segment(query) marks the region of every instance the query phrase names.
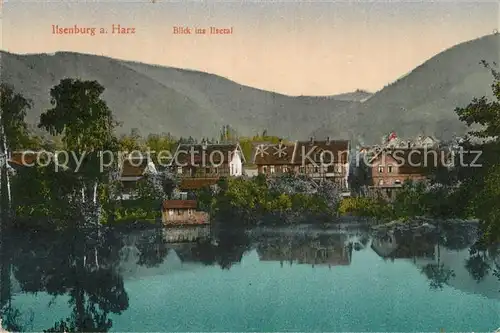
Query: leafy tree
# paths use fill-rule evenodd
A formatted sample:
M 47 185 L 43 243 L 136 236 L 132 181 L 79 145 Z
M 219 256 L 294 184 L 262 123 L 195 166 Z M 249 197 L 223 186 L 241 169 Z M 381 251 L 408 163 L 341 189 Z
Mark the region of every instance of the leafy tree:
M 52 108 L 48 110 L 40 116 L 39 128 L 46 129 L 51 135 L 63 135 L 62 140 L 68 150 L 79 152 L 92 152 L 114 148 L 116 143 L 114 135 L 114 129 L 118 124 L 114 119 L 111 111 L 102 97 L 105 88 L 96 81 L 84 81 L 77 79 L 62 79 L 59 84 L 52 88 L 50 92 Z
M 137 264 L 143 266 L 150 268 L 153 267 L 157 267 L 164 262 L 169 250 L 168 245 L 165 238 L 163 233 L 163 229 L 155 229 L 150 233 L 144 233 L 137 243 L 137 247 L 140 253 L 139 258 Z
M 334 183 L 330 181 L 322 181 L 317 190 L 317 196 L 325 201 L 330 209 L 332 209 L 332 211 L 336 211 L 340 202 L 341 198 L 341 191 L 339 187 Z
M 282 224 L 293 223 L 318 217 L 331 217 L 334 212 L 332 207 L 336 205 L 336 189 L 325 188 L 323 192 L 318 192 L 318 187 L 311 179 L 302 176 L 284 175 L 269 179 L 262 175 L 252 178 L 233 178 L 225 180 L 221 180 L 217 187 L 217 192 L 207 189 L 201 192 L 200 199 L 201 206 L 206 210 L 210 209 L 216 219 L 222 223 L 238 223 L 242 225 L 271 224 Z
M 77 79 L 62 79 L 60 83 L 52 88 L 50 92 L 52 108 L 48 110 L 40 116 L 39 128 L 45 129 L 52 135 L 61 135 L 64 146 L 70 152 L 76 153 L 79 157 L 83 157 L 84 162 L 78 174 L 84 184 L 82 188 L 83 197 L 96 202 L 96 197 L 98 182 L 108 180 L 108 174 L 101 172 L 101 157 L 109 158 L 116 160 L 114 156 L 110 158 L 109 154 L 101 155 L 105 151 L 117 152 L 118 143 L 113 131 L 118 124 L 114 119 L 111 111 L 102 97 L 105 88 L 96 81 L 84 81 Z M 74 163 L 69 168 L 76 171 Z M 69 162 L 75 162 L 71 158 Z
M 488 141 L 480 146 L 482 152 L 482 168 L 461 168 L 468 171 L 463 178 L 461 186 L 465 193 L 470 193 L 469 198 L 473 203 L 474 213 L 481 221 L 481 225 L 485 239 L 492 243 L 498 242 L 500 238 L 500 140 L 500 75 L 497 70 L 482 60 L 483 65 L 492 72 L 494 81 L 491 87 L 496 100 L 490 102 L 486 97 L 474 98 L 469 105 L 464 108 L 455 108 L 460 120 L 466 123 L 470 127 L 474 127 L 469 133 L 473 138 L 488 139 Z
M 421 268 L 421 272 L 429 279 L 430 283 L 430 288 L 434 290 L 443 289 L 445 285 L 448 285 L 450 280 L 456 276 L 454 271 L 450 269 L 441 263 L 441 243 L 440 245 L 441 238 L 439 235 L 437 238 L 437 247 L 436 245 L 437 252 L 436 259 L 437 259 L 435 263 L 430 263 Z
M 405 218 L 422 215 L 426 215 L 426 208 L 423 199 L 425 193 L 427 189 L 425 183 L 419 182 L 405 181 L 401 189 L 398 193 L 394 202 L 394 206 L 395 212 L 397 216 Z
M 282 193 L 291 194 L 304 193 L 308 194 L 312 194 L 317 192 L 318 186 L 312 179 L 304 175 L 283 174 L 275 177 L 270 177 L 268 180 L 268 186 L 271 191 Z
M 28 128 L 25 119 L 27 111 L 32 108 L 32 102 L 16 92 L 9 86 L 2 83 L 0 86 L 0 138 L 0 152 L 5 153 L 19 148 L 28 136 Z
M 465 266 L 470 275 L 479 283 L 485 279 L 490 273 L 491 267 L 484 256 L 480 254 L 476 254 L 470 256 L 466 261 Z
M 145 144 L 147 148 L 151 151 L 153 160 L 155 163 L 161 166 L 166 166 L 170 162 L 167 158 L 172 156 L 177 146 L 177 140 L 169 134 L 165 135 L 150 134 L 147 138 Z M 165 156 L 166 152 L 170 152 L 171 156 Z M 159 155 L 161 151 L 161 155 Z
M 451 278 L 455 277 L 455 273 L 451 270 L 447 268 L 442 264 L 426 264 L 422 269 L 422 273 L 426 275 L 426 276 L 430 281 L 430 288 L 434 290 L 439 289 L 443 289 L 449 282 Z
M 167 169 L 165 170 L 160 172 L 158 176 L 158 180 L 160 183 L 162 187 L 164 193 L 167 198 L 171 198 L 172 199 L 176 190 L 178 190 L 181 181 L 179 176 L 176 172 L 172 172 L 172 170 Z
M 26 111 L 32 107 L 32 103 L 20 94 L 16 93 L 10 86 L 4 84 L 0 84 L 0 214 L 0 223 L 4 221 L 7 227 L 7 221 L 11 213 L 10 210 L 11 196 L 10 177 L 7 171 L 7 165 L 6 161 L 11 151 L 21 146 L 25 142 L 28 135 L 27 126 L 25 122 Z
M 57 224 L 62 221 L 66 222 L 67 214 L 72 207 L 68 196 L 76 195 L 75 190 L 76 185 L 74 183 L 75 179 L 71 173 L 65 172 L 56 173 L 53 164 L 46 167 L 36 166 L 19 169 L 13 179 L 13 206 L 16 210 L 17 222 L 26 221 L 30 223 L 27 227 L 32 228 L 43 227 L 40 225 L 34 225 L 34 223 L 44 223 L 44 228 L 57 228 Z M 30 183 L 30 187 L 25 185 Z
M 390 204 L 380 197 L 348 197 L 341 200 L 338 206 L 338 213 L 341 215 L 347 215 L 365 217 L 372 217 L 378 220 L 385 220 L 390 219 L 395 217 L 393 208 Z
M 283 139 L 277 136 L 267 135 L 266 131 L 261 135 L 259 134 L 252 137 L 239 136 L 238 141 L 246 160 L 251 162 L 253 157 L 252 154 L 255 145 L 264 142 L 270 143 L 277 144 Z
M 119 314 L 128 308 L 128 297 L 124 288 L 123 279 L 118 273 L 118 266 L 120 259 L 120 250 L 123 246 L 122 240 L 114 237 L 112 233 L 105 234 L 101 237 L 95 238 L 96 234 L 83 233 L 66 230 L 62 232 L 56 232 L 49 240 L 32 237 L 17 244 L 11 251 L 14 266 L 13 273 L 23 292 L 45 292 L 50 295 L 57 296 L 66 294 L 70 297 L 69 304 L 72 309 L 70 317 L 59 321 L 45 332 L 106 332 L 111 328 L 112 322 L 108 317 L 110 313 Z M 100 253 L 99 262 L 94 254 L 95 249 Z
M 144 149 L 143 148 L 140 137 L 139 138 L 132 135 L 121 135 L 119 139 L 119 144 L 120 150 L 126 152 L 141 151 Z
M 137 184 L 137 195 L 139 200 L 152 207 L 147 207 L 149 208 L 159 209 L 160 206 L 163 200 L 167 199 L 167 196 L 163 188 L 160 177 L 159 175 L 151 174 L 145 174 L 142 179 L 139 180 Z
M 238 135 L 236 130 L 229 125 L 224 125 L 221 130 L 220 133 L 220 141 L 223 142 L 233 142 L 237 140 L 238 139 Z

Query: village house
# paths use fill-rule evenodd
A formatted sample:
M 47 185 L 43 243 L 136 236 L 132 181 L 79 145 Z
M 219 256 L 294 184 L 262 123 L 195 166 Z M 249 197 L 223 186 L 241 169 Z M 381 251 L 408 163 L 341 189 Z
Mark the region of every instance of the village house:
M 260 244 L 257 250 L 259 256 L 259 260 L 264 261 L 275 261 L 283 264 L 284 262 L 311 265 L 313 266 L 318 265 L 331 267 L 334 266 L 343 266 L 350 265 L 351 261 L 353 248 L 341 242 L 334 244 L 324 244 L 315 238 L 298 246 L 296 246 L 288 242 L 274 242 L 271 244 Z
M 47 153 L 43 154 L 38 152 L 30 151 L 15 151 L 10 154 L 10 158 L 8 158 L 7 163 L 8 167 L 14 171 L 18 170 L 25 167 L 36 167 L 37 163 L 41 163 L 45 164 L 46 161 L 51 158 Z
M 314 179 L 319 181 L 326 180 L 331 180 L 343 189 L 348 189 L 349 163 L 349 150 L 350 148 L 349 141 L 343 140 L 331 140 L 328 136 L 327 140 L 317 141 L 312 138 L 308 141 L 299 141 L 297 145 L 294 162 L 299 167 L 299 174 L 304 174 L 308 175 Z
M 254 147 L 253 156 L 253 162 L 257 167 L 257 173 L 266 175 L 290 173 L 294 172 L 293 160 L 297 142 L 289 143 L 285 143 L 281 140 L 278 144 L 266 143 L 259 143 Z
M 162 207 L 162 222 L 166 225 L 190 225 L 209 224 L 209 214 L 205 212 L 197 210 L 197 200 L 164 200 Z
M 290 173 L 310 176 L 319 183 L 324 180 L 330 180 L 337 184 L 344 189 L 348 189 L 349 161 L 349 141 L 343 140 L 331 140 L 329 139 L 318 141 L 312 138 L 308 141 L 297 141 L 293 143 L 284 143 L 260 145 L 255 149 L 253 157 L 253 163 L 257 165 L 259 174 L 269 175 Z
M 7 167 L 9 171 L 15 174 L 21 169 L 41 167 L 48 167 L 55 168 L 55 163 L 57 159 L 54 153 L 44 150 L 32 151 L 34 150 L 26 150 L 24 151 L 17 151 L 11 152 L 9 157 L 7 160 Z M 68 168 L 64 161 L 59 161 L 56 171 L 59 170 L 63 170 Z
M 181 191 L 190 191 L 216 184 L 218 180 L 224 177 L 238 177 L 244 175 L 243 165 L 246 160 L 238 143 L 221 143 L 211 144 L 204 141 L 199 144 L 180 144 L 175 152 L 170 166 L 173 172 L 176 172 L 181 179 L 180 188 Z
M 390 134 L 382 139 L 382 147 L 385 148 L 435 148 L 439 145 L 440 141 L 432 135 L 419 135 L 412 139 L 405 139 L 398 137 L 395 132 L 391 132 Z
M 449 161 L 449 154 L 443 151 L 437 149 L 415 148 L 405 148 L 401 149 L 383 149 L 369 159 L 368 164 L 369 168 L 368 185 L 373 189 L 384 192 L 389 198 L 393 198 L 395 194 L 394 190 L 401 187 L 405 181 L 427 181 L 432 174 L 436 171 L 438 167 L 446 165 Z
M 211 241 L 211 224 L 180 225 L 178 224 L 172 224 L 162 230 L 164 240 L 170 244 L 170 248 L 174 250 L 182 262 L 188 262 L 192 259 L 196 260 L 196 254 L 189 252 L 197 246 L 199 241 L 206 243 Z
M 157 174 L 158 172 L 154 163 L 148 158 L 144 156 L 129 156 L 119 163 L 119 179 L 123 187 L 122 199 L 130 199 L 133 195 L 137 186 L 138 181 L 144 177 L 144 175 L 148 173 L 153 174 Z
M 371 248 L 381 259 L 395 261 L 393 260 L 402 259 L 406 260 L 410 259 L 417 260 L 417 258 L 434 258 L 434 245 L 427 239 L 421 236 L 412 235 L 413 239 L 404 239 L 401 235 L 399 240 L 395 234 L 391 233 L 381 237 L 375 237 L 372 242 Z

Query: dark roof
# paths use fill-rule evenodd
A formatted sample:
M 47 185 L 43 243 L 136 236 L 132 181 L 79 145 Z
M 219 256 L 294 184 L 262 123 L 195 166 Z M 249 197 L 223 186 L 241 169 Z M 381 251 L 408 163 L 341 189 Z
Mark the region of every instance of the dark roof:
M 273 165 L 288 164 L 292 164 L 293 160 L 292 160 L 295 149 L 296 143 L 282 143 L 280 144 L 259 144 L 254 148 L 253 155 L 253 163 L 259 165 Z
M 11 157 L 8 162 L 12 166 L 33 166 L 37 163 L 37 159 L 41 160 L 42 161 L 48 158 L 48 157 L 47 153 L 43 153 L 27 151 L 25 152 L 21 151 L 19 152 L 13 152 L 11 153 Z
M 297 164 L 302 164 L 303 159 L 306 164 L 310 162 L 309 158 L 317 163 L 331 163 L 331 162 L 344 164 L 348 162 L 349 145 L 349 141 L 345 140 L 329 140 L 317 141 L 312 140 L 308 141 L 301 141 L 297 142 L 294 163 Z M 332 157 L 334 161 L 330 161 Z M 321 155 L 323 152 L 323 158 Z
M 282 144 L 285 147 L 284 154 L 280 157 L 278 152 L 279 144 L 270 144 L 264 145 L 254 150 L 254 163 L 258 165 L 270 165 L 291 164 L 300 165 L 304 162 L 306 164 L 311 164 L 311 160 L 318 164 L 325 163 L 340 163 L 344 164 L 348 162 L 349 146 L 349 141 L 345 140 L 325 140 L 321 141 L 298 141 L 293 144 Z
M 121 177 L 139 177 L 143 175 L 148 164 L 148 159 L 146 158 L 128 158 L 123 161 L 122 168 Z
M 216 184 L 218 182 L 219 178 L 182 178 L 181 181 L 179 188 L 182 190 L 192 190 L 199 189 L 212 185 Z
M 175 166 L 180 164 L 189 165 L 193 163 L 199 164 L 203 163 L 203 156 L 205 156 L 205 164 L 228 164 L 231 160 L 236 149 L 237 150 L 241 151 L 238 143 L 231 143 L 229 144 L 180 144 L 174 156 L 172 163 Z M 240 158 L 244 159 L 243 153 Z
M 196 209 L 197 207 L 197 201 L 195 200 L 167 200 L 163 201 L 163 210 L 172 209 Z

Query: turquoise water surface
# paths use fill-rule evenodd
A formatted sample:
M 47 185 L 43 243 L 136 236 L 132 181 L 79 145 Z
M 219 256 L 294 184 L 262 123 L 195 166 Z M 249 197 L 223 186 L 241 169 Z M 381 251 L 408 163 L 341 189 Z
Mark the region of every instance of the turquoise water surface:
M 427 332 L 444 330 L 449 331 L 491 332 L 500 326 L 500 283 L 495 274 L 496 257 L 485 257 L 483 263 L 491 268 L 484 274 L 473 274 L 466 266 L 470 248 L 450 249 L 438 243 L 429 242 L 425 250 L 403 251 L 389 242 L 378 242 L 359 234 L 302 235 L 275 235 L 218 244 L 219 250 L 195 244 L 166 244 L 164 249 L 153 241 L 149 250 L 156 259 L 161 251 L 160 259 L 149 265 L 139 264 L 144 245 L 139 244 L 144 238 L 128 235 L 119 255 L 120 259 L 115 269 L 119 274 L 113 280 L 115 285 L 105 281 L 111 276 L 107 273 L 94 280 L 96 272 L 87 271 L 90 281 L 85 292 L 89 300 L 92 295 L 110 295 L 123 284 L 121 296 L 110 296 L 110 303 L 120 303 L 121 311 L 108 311 L 107 317 L 113 322 L 110 331 L 122 332 L 197 331 L 386 331 L 394 332 L 421 331 Z M 17 319 L 25 331 L 41 331 L 70 316 L 75 307 L 69 303 L 71 291 L 63 291 L 57 296 L 51 291 L 26 292 L 16 278 L 13 268 L 11 307 L 20 310 Z M 441 268 L 440 274 L 423 272 L 425 267 Z M 123 294 L 129 299 L 126 303 Z

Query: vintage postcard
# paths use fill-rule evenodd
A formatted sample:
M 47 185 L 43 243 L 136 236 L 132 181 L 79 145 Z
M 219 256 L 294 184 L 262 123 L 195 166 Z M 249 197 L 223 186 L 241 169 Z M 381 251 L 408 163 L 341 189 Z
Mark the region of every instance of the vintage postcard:
M 413 1 L 129 0 L 2 0 L 0 7 L 0 332 L 500 332 L 500 5 L 496 1 Z

